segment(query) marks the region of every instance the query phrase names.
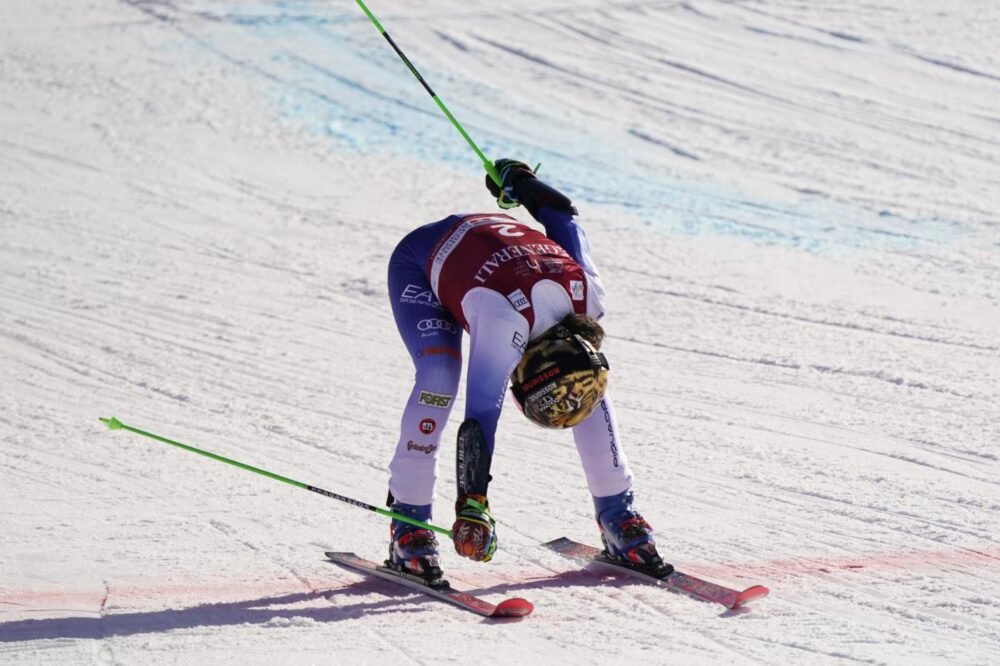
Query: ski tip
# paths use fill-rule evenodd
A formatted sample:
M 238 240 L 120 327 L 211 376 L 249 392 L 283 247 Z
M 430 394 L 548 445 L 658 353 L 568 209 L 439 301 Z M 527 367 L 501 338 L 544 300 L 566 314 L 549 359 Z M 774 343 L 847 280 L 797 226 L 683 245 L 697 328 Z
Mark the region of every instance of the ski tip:
M 109 427 L 107 428 L 114 430 L 120 429 L 124 426 L 117 418 L 112 416 L 107 418 L 103 417 L 99 417 L 99 420 L 103 423 Z
M 740 592 L 732 604 L 731 608 L 738 608 L 751 602 L 768 596 L 770 590 L 766 587 L 761 585 L 756 585 Z
M 533 604 L 525 599 L 521 598 L 511 598 L 503 601 L 497 605 L 492 615 L 494 617 L 524 617 L 530 615 L 533 611 Z

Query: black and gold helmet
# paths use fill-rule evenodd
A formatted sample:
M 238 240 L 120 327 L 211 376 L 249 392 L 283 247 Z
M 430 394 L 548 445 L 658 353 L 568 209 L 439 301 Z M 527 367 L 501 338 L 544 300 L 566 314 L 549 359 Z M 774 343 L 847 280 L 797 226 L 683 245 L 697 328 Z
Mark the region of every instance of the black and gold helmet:
M 596 322 L 581 315 L 571 315 L 529 344 L 522 358 L 511 376 L 511 389 L 518 406 L 528 419 L 541 426 L 551 428 L 573 427 L 587 418 L 600 402 L 606 392 L 609 366 L 605 356 L 597 350 L 604 333 Z M 600 336 L 589 335 L 590 331 L 579 331 L 573 323 L 586 319 L 590 329 L 596 328 Z

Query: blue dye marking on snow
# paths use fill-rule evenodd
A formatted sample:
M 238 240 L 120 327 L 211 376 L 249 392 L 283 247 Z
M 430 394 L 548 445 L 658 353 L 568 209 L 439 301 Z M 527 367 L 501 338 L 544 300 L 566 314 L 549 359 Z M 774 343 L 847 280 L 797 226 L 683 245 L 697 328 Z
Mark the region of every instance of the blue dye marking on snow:
M 530 162 L 542 161 L 544 174 L 574 199 L 585 216 L 588 205 L 622 208 L 640 220 L 642 231 L 687 236 L 725 236 L 825 253 L 849 250 L 909 250 L 955 238 L 962 232 L 959 225 L 937 220 L 904 220 L 884 211 L 880 214 L 824 200 L 819 193 L 790 197 L 784 202 L 770 201 L 710 183 L 679 182 L 644 166 L 639 160 L 651 150 L 683 150 L 676 147 L 658 147 L 637 132 L 626 130 L 612 136 L 589 133 L 587 129 L 527 108 L 510 108 L 500 86 L 490 87 L 443 70 L 424 72 L 432 85 L 488 157 L 515 156 Z M 393 52 L 353 4 L 340 13 L 318 14 L 335 9 L 306 2 L 278 2 L 234 5 L 216 17 L 248 32 L 255 50 L 251 58 L 269 72 L 267 91 L 283 122 L 329 138 L 331 149 L 369 154 L 390 153 L 480 173 L 477 158 Z

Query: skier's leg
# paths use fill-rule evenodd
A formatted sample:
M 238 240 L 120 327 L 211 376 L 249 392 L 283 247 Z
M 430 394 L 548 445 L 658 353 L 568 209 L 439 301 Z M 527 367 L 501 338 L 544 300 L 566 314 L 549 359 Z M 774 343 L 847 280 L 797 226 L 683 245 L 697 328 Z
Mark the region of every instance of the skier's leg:
M 393 254 L 389 268 L 389 290 L 395 322 L 415 366 L 415 381 L 401 419 L 400 434 L 390 466 L 389 501 L 392 510 L 423 522 L 430 522 L 441 439 L 457 391 L 461 370 L 461 329 L 435 298 L 420 263 L 405 238 Z M 432 531 L 393 519 L 390 529 L 390 564 L 432 580 L 441 577 L 436 538 Z
M 573 429 L 575 442 L 584 468 L 588 486 L 594 499 L 595 511 L 605 548 L 609 554 L 638 565 L 659 570 L 664 566 L 656 550 L 653 532 L 651 525 L 633 508 L 632 475 L 623 451 L 612 401 L 607 393 L 593 414 Z
M 453 317 L 446 312 L 434 296 L 420 263 L 414 260 L 404 240 L 391 257 L 389 272 L 389 291 L 396 324 L 415 366 L 415 382 L 402 416 L 400 434 L 390 469 L 390 491 L 396 500 L 413 505 L 430 505 L 433 499 L 438 455 L 442 434 L 453 405 L 461 373 L 461 329 Z
M 609 394 L 605 394 L 595 411 L 585 420 L 573 428 L 574 439 L 585 473 L 589 490 L 594 497 L 616 495 L 630 489 L 632 484 L 632 474 L 626 459 L 619 436 L 614 407 Z

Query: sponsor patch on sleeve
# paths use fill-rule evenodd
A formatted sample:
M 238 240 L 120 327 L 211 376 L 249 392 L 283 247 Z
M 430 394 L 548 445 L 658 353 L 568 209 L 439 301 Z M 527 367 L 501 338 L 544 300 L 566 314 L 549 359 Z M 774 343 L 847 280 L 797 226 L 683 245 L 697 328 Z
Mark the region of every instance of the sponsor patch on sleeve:
M 516 290 L 508 294 L 507 298 L 518 312 L 530 308 L 530 302 L 521 289 L 516 289 Z

